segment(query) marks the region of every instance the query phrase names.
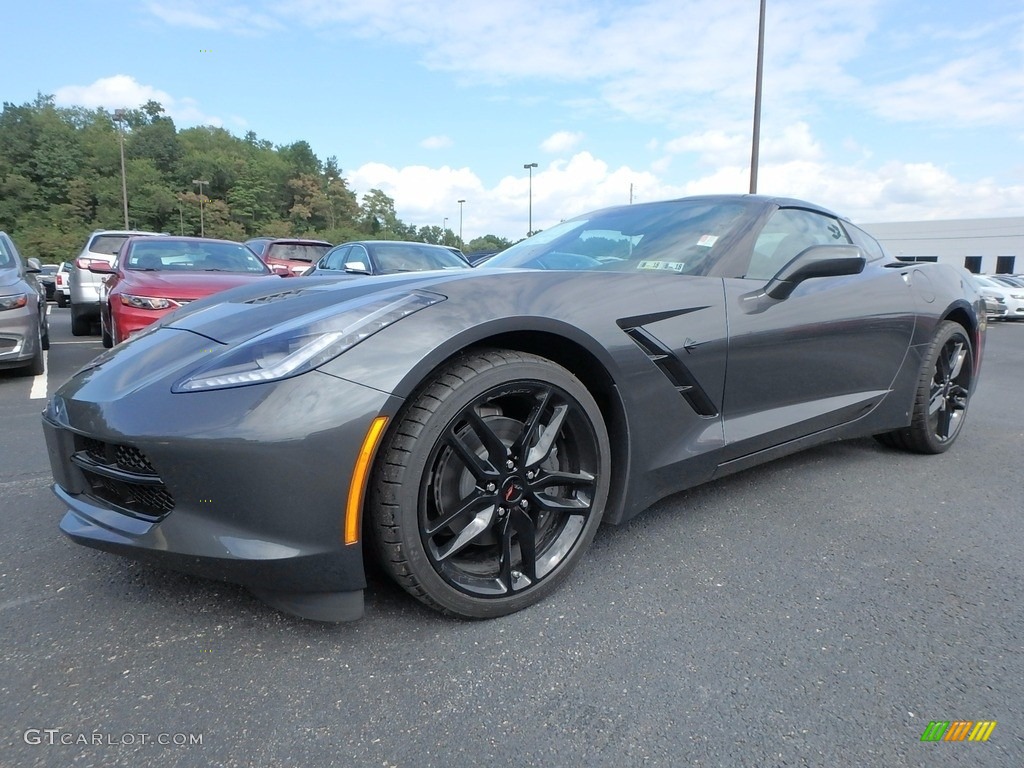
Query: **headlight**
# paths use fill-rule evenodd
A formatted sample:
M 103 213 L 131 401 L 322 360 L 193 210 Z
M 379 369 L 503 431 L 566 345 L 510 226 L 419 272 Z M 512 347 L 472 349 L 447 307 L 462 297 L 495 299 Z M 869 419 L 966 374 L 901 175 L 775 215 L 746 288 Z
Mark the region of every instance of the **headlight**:
M 4 296 L 0 296 L 0 311 L 15 309 L 26 306 L 28 302 L 28 295 L 23 293 L 24 294 L 17 294 Z
M 160 310 L 176 308 L 181 305 L 177 302 L 170 299 L 164 298 L 141 296 L 126 294 L 120 294 L 121 303 L 127 306 L 139 309 L 152 310 Z
M 269 330 L 226 352 L 173 386 L 173 392 L 191 392 L 228 388 L 289 378 L 319 367 L 375 333 L 419 310 L 444 300 L 444 296 L 423 292 L 414 292 L 397 296 L 372 296 L 361 305 L 340 313 L 333 306 L 312 317 L 304 316 L 298 320 Z
M 1011 294 L 1011 298 L 1015 299 L 1016 300 L 1024 300 L 1024 294 Z

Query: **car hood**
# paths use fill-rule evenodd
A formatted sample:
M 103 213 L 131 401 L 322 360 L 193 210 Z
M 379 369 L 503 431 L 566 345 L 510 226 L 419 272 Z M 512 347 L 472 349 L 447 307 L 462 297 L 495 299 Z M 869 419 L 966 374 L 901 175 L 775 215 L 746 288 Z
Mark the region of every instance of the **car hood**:
M 268 278 L 278 278 L 270 284 L 278 288 L 280 280 L 276 275 L 256 273 L 183 272 L 145 271 L 129 271 L 118 288 L 119 292 L 133 293 L 148 296 L 193 300 L 198 299 L 239 286 L 252 284 L 256 282 L 269 282 Z
M 21 277 L 16 269 L 0 269 L 0 289 L 12 287 L 21 283 Z
M 371 294 L 426 289 L 443 294 L 443 286 L 453 273 L 423 272 L 370 278 L 332 277 L 299 277 L 241 287 L 195 302 L 167 317 L 160 326 L 191 331 L 223 344 L 240 343 L 278 325 L 333 307 L 343 312 L 347 304 L 356 302 Z

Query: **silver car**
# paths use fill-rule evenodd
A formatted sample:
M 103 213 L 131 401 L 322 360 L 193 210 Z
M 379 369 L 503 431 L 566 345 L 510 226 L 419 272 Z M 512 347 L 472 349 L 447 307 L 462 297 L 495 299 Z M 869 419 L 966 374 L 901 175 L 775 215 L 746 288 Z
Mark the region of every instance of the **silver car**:
M 45 296 L 35 277 L 42 272 L 39 260 L 31 258 L 24 262 L 10 237 L 4 232 L 0 232 L 0 368 L 20 368 L 30 375 L 38 375 L 44 373 L 45 361 L 43 351 L 49 348 L 49 340 Z
M 83 336 L 89 334 L 94 323 L 99 324 L 103 281 L 103 276 L 89 271 L 89 264 L 94 261 L 99 261 L 109 267 L 113 262 L 121 246 L 128 237 L 139 236 L 160 236 L 166 234 L 146 231 L 114 230 L 97 230 L 90 235 L 80 254 L 74 261 L 69 271 L 71 322 L 71 328 L 73 336 Z

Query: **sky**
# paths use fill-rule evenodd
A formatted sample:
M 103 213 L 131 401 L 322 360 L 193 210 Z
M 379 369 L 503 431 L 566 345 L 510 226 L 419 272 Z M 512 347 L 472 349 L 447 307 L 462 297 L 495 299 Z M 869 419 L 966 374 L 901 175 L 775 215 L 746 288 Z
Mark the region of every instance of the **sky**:
M 305 139 L 322 160 L 334 155 L 358 196 L 378 187 L 394 199 L 399 219 L 417 226 L 446 226 L 466 241 L 488 233 L 514 240 L 591 209 L 705 193 L 747 193 L 749 185 L 760 0 L 94 0 L 8 3 L 0 55 L 0 100 L 20 105 L 48 93 L 62 106 L 121 108 L 158 100 L 179 127 L 213 125 L 282 145 Z M 758 193 L 809 199 L 859 223 L 1024 216 L 1024 5 L 1018 0 L 767 0 Z

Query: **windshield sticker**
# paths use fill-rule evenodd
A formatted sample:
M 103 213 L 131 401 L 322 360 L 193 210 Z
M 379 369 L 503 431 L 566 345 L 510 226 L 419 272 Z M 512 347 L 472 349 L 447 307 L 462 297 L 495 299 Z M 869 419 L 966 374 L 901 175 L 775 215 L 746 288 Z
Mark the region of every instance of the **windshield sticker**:
M 711 248 L 717 241 L 719 236 L 711 235 L 702 235 L 699 239 L 695 245 Z
M 637 265 L 637 270 L 668 270 L 677 272 L 681 272 L 685 269 L 685 264 L 681 262 L 653 261 L 640 261 Z

